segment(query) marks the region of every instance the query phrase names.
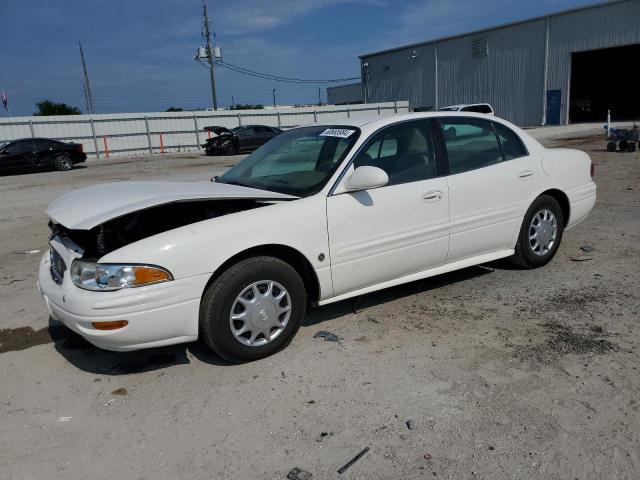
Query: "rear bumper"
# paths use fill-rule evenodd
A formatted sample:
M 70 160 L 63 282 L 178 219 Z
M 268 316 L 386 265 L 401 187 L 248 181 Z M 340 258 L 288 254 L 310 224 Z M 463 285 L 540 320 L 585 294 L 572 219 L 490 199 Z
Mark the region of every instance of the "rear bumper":
M 38 287 L 52 318 L 58 320 L 96 346 L 107 350 L 120 351 L 127 351 L 173 344 L 197 340 L 198 333 L 198 321 L 201 295 L 210 275 L 205 274 L 155 285 L 111 292 L 94 292 L 81 289 L 73 284 L 69 275 L 69 268 L 65 272 L 60 286 L 51 277 L 49 254 L 48 250 L 41 259 L 38 278 Z M 96 330 L 91 322 L 125 320 L 128 326 L 115 330 Z

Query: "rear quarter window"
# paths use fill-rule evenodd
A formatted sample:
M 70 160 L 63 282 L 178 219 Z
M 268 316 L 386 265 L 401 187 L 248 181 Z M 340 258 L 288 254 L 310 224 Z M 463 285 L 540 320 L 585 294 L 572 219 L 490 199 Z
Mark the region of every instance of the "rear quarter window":
M 529 155 L 528 152 L 520 137 L 513 131 L 509 128 L 494 121 L 494 126 L 501 145 L 503 154 L 506 160 L 509 160 Z

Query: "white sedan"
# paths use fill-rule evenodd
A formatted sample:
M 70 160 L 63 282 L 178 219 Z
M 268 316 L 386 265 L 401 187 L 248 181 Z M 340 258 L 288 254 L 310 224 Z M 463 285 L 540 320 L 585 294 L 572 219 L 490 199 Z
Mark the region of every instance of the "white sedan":
M 335 125 L 316 125 L 292 129 L 276 137 L 213 182 L 119 182 L 76 190 L 56 200 L 48 209 L 52 232 L 50 247 L 40 263 L 39 288 L 52 316 L 100 348 L 123 351 L 195 341 L 200 334 L 209 347 L 230 362 L 252 361 L 274 353 L 289 344 L 302 322 L 308 305 L 319 306 L 411 281 L 507 257 L 526 269 L 543 266 L 555 256 L 564 231 L 585 219 L 595 204 L 596 191 L 590 157 L 582 151 L 544 148 L 528 134 L 502 119 L 469 113 L 430 112 Z

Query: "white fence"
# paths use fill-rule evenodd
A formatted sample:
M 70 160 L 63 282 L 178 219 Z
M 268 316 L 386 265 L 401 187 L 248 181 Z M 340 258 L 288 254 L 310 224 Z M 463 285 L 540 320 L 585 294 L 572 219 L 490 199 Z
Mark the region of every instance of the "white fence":
M 99 114 L 93 115 L 16 117 L 0 119 L 0 141 L 32 137 L 44 137 L 83 144 L 86 154 L 94 154 L 98 157 L 122 154 L 197 150 L 210 134 L 202 128 L 215 125 L 231 128 L 239 125 L 260 124 L 289 128 L 319 122 L 339 124 L 353 118 L 390 115 L 409 112 L 409 105 L 407 101 L 354 105 L 306 107 L 299 108 L 285 107 L 274 109 L 252 110 L 118 114 Z

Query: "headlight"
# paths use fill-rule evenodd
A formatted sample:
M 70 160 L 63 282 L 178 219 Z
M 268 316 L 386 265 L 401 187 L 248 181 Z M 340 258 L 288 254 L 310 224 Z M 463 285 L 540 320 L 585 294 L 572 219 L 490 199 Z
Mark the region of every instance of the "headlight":
M 145 265 L 102 264 L 75 259 L 71 266 L 70 272 L 73 283 L 77 286 L 84 289 L 96 291 L 110 291 L 147 285 L 173 280 L 171 273 L 161 267 Z

